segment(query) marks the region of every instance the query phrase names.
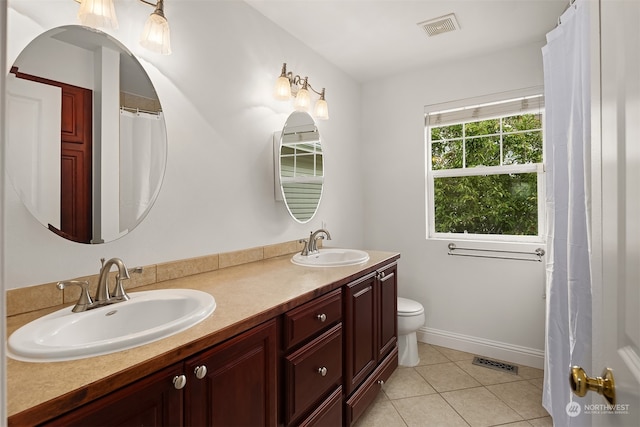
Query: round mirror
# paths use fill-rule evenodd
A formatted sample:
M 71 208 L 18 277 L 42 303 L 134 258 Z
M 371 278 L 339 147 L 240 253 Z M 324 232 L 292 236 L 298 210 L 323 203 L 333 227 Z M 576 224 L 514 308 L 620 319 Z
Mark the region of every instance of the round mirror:
M 7 148 L 6 152 L 8 176 L 23 203 L 39 222 L 60 236 L 77 242 L 94 244 L 112 241 L 134 229 L 149 212 L 159 192 L 166 164 L 167 146 L 165 123 L 159 99 L 148 76 L 133 54 L 111 36 L 96 30 L 78 26 L 65 26 L 50 30 L 34 39 L 18 56 L 7 79 Z
M 297 111 L 288 116 L 280 138 L 279 159 L 279 167 L 280 185 L 285 204 L 292 217 L 298 222 L 305 223 L 311 220 L 317 211 L 323 191 L 324 170 L 323 155 L 319 131 L 313 119 L 308 113 Z

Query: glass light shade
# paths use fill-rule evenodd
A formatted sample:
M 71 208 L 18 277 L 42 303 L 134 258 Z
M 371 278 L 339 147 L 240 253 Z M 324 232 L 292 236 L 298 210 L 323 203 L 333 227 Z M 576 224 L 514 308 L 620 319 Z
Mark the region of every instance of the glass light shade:
M 289 100 L 291 97 L 291 87 L 289 79 L 284 76 L 282 76 L 277 79 L 274 90 L 274 97 L 279 100 Z
M 147 20 L 140 39 L 140 44 L 148 50 L 165 55 L 169 55 L 171 53 L 170 40 L 170 31 L 168 22 L 164 17 L 156 13 L 152 13 Z
M 315 118 L 322 120 L 326 120 L 329 119 L 328 109 L 328 105 L 325 99 L 319 99 L 316 103 L 314 109 L 314 114 Z
M 295 101 L 294 106 L 296 110 L 305 111 L 309 111 L 311 100 L 310 95 L 307 89 L 302 88 L 298 92 Z
M 113 0 L 82 0 L 78 12 L 78 18 L 83 25 L 94 28 L 107 28 L 114 29 L 118 28 L 118 23 L 115 11 Z

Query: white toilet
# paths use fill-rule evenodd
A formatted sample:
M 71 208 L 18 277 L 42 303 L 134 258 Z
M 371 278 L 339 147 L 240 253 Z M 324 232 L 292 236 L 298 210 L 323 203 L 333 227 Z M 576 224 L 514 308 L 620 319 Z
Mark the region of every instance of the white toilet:
M 424 309 L 422 305 L 416 301 L 407 298 L 397 297 L 398 328 L 399 365 L 409 367 L 416 366 L 419 362 L 416 331 L 424 325 L 425 319 Z

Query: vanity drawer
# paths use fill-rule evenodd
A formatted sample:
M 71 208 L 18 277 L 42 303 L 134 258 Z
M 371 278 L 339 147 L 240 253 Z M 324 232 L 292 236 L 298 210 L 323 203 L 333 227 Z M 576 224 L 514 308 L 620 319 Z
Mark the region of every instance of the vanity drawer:
M 286 423 L 289 424 L 310 410 L 312 406 L 319 404 L 327 394 L 341 384 L 342 376 L 342 324 L 340 323 L 285 358 L 285 383 L 287 400 L 285 413 Z
M 284 314 L 284 343 L 285 349 L 289 349 L 318 333 L 342 319 L 342 294 L 340 288 L 329 293 L 290 311 Z
M 338 387 L 325 401 L 321 403 L 315 411 L 311 415 L 304 419 L 299 423 L 299 427 L 332 427 L 341 426 L 343 417 L 342 406 L 342 387 Z
M 387 381 L 398 365 L 398 349 L 396 345 L 392 351 L 381 363 L 377 368 L 359 388 L 352 395 L 346 402 L 345 409 L 345 426 L 351 426 L 364 412 L 375 399 L 382 388 L 383 384 Z

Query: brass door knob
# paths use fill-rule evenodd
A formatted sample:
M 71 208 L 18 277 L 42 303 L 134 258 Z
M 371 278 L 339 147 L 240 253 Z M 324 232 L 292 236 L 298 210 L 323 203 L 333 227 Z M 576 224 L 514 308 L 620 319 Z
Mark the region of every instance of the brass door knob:
M 582 397 L 586 395 L 588 391 L 596 391 L 598 394 L 603 395 L 609 404 L 615 404 L 615 384 L 612 370 L 608 368 L 604 370 L 601 377 L 588 377 L 583 368 L 576 366 L 572 366 L 569 378 L 570 385 L 573 393 L 580 397 Z

